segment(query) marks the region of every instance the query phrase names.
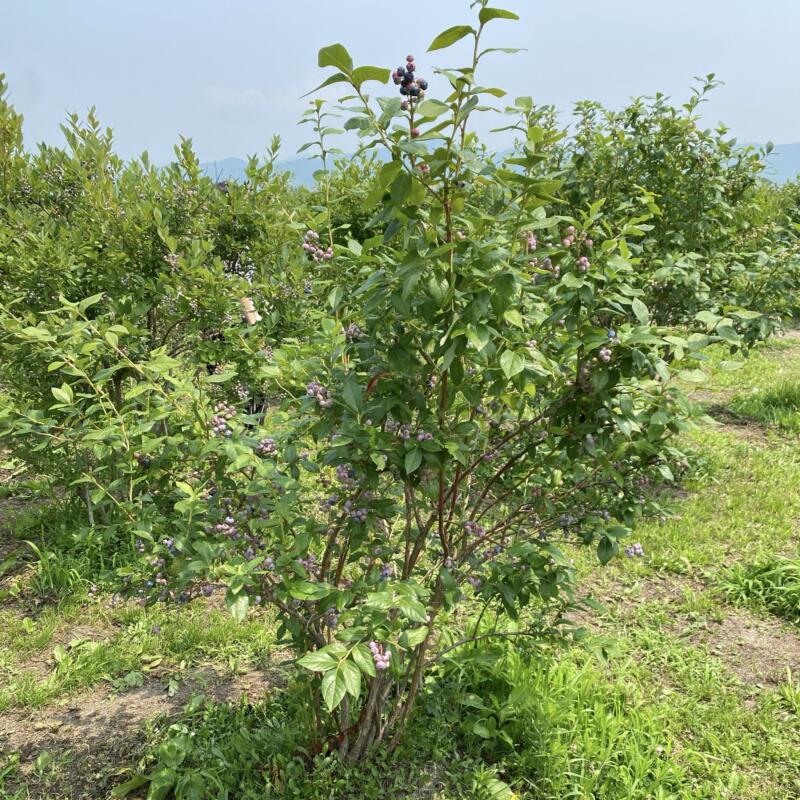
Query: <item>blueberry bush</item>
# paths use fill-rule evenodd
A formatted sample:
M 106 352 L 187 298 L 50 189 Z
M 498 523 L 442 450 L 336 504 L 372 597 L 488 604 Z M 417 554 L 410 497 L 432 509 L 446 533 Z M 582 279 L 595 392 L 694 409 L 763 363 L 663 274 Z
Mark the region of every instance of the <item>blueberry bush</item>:
M 553 112 L 522 96 L 503 107 L 518 142 L 511 153 L 496 154 L 479 141 L 471 122 L 505 94 L 480 82 L 482 63 L 498 54 L 484 45 L 484 30 L 517 16 L 478 0 L 475 21 L 442 31 L 428 48 L 436 54 L 465 39 L 472 47 L 468 66 L 438 69 L 408 54 L 395 69 L 356 65 L 341 43 L 321 49 L 318 66 L 331 71 L 320 87 L 346 87 L 338 108 L 313 100 L 306 117 L 321 164 L 313 191 L 296 190 L 276 168 L 277 140 L 264 161 L 252 159 L 244 183 L 217 183 L 202 174 L 189 140 L 180 143 L 173 166 L 159 171 L 146 158 L 124 164 L 94 116 L 66 125 L 67 148 L 23 153 L 19 117 L 0 96 L 0 288 L 0 380 L 11 401 L 0 412 L 0 442 L 81 504 L 86 534 L 114 553 L 106 580 L 142 603 L 181 603 L 222 592 L 236 620 L 257 606 L 270 608 L 295 656 L 310 729 L 306 747 L 358 762 L 379 746 L 396 749 L 422 689 L 446 654 L 483 640 L 519 640 L 571 632 L 566 613 L 578 604 L 571 553 L 590 546 L 604 564 L 622 550 L 633 559 L 645 551 L 628 537 L 639 518 L 666 514 L 660 489 L 678 480 L 689 464 L 676 439 L 694 415 L 677 379 L 693 380 L 704 346 L 716 341 L 741 349 L 768 335 L 797 309 L 797 227 L 788 190 L 778 199 L 759 182 L 760 157 L 698 127 L 696 110 L 708 83 L 680 113 L 660 98 L 612 114 L 585 103 L 573 136 L 558 129 Z M 336 164 L 334 115 L 360 140 L 358 162 Z M 435 97 L 425 76 L 435 74 L 446 91 Z M 374 97 L 369 89 L 388 84 L 396 93 Z

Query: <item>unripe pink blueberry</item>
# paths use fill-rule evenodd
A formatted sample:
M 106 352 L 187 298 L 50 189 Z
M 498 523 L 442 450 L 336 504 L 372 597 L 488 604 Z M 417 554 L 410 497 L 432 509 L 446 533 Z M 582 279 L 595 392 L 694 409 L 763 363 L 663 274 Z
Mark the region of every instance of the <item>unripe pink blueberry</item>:
M 416 138 L 420 136 L 420 132 L 419 128 L 415 127 L 411 129 L 410 134 L 413 138 Z

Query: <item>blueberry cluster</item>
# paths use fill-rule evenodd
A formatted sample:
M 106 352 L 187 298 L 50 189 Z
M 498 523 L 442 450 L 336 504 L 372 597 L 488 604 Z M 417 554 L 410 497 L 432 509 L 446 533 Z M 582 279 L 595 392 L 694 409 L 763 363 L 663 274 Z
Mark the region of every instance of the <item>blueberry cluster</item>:
M 526 240 L 526 244 L 529 251 L 537 249 L 537 241 L 536 237 L 533 232 L 529 231 L 525 234 Z
M 326 261 L 331 260 L 333 256 L 333 250 L 331 246 L 323 250 L 319 245 L 319 234 L 313 230 L 308 230 L 304 236 L 303 250 L 307 252 L 315 262 Z
M 416 436 L 417 441 L 421 442 L 426 441 L 430 441 L 434 438 L 432 434 L 421 429 Z
M 392 573 L 392 566 L 389 564 L 385 564 L 381 567 L 380 574 L 380 580 L 387 580 L 391 577 Z
M 320 504 L 321 509 L 325 512 L 330 513 L 335 508 L 339 501 L 339 496 L 334 494 L 323 500 Z
M 485 535 L 486 531 L 481 525 L 476 522 L 472 521 L 468 521 L 464 523 L 464 528 L 467 533 L 476 537 L 479 538 Z
M 368 514 L 368 510 L 364 508 L 355 508 L 353 503 L 351 500 L 347 500 L 343 505 L 344 510 L 354 522 L 363 523 L 366 521 Z
M 139 452 L 134 452 L 134 458 L 141 467 L 146 469 L 150 466 L 152 462 L 152 458 Z
M 584 234 L 579 234 L 574 226 L 571 225 L 567 228 L 565 237 L 562 240 L 562 244 L 566 247 L 570 247 L 577 242 L 582 242 L 585 246 L 589 248 L 593 247 L 593 240 Z
M 609 363 L 612 357 L 612 352 L 610 348 L 606 346 L 604 346 L 599 349 L 598 354 L 599 359 L 605 363 Z
M 412 426 L 407 423 L 400 424 L 393 420 L 388 420 L 386 423 L 386 430 L 390 433 L 397 434 L 401 440 L 406 441 L 410 439 L 412 434 Z
M 546 257 L 542 259 L 535 258 L 529 261 L 529 266 L 549 272 L 552 277 L 557 279 L 560 275 L 560 265 L 553 263 L 550 257 Z M 536 275 L 534 278 L 534 283 L 538 283 L 540 277 L 547 277 Z
M 307 396 L 316 398 L 319 406 L 326 409 L 332 407 L 333 403 L 332 399 L 328 397 L 328 389 L 317 381 L 312 381 L 307 384 Z
M 423 97 L 428 87 L 428 82 L 424 79 L 415 77 L 416 67 L 413 56 L 409 54 L 406 58 L 406 64 L 399 67 L 392 74 L 392 78 L 395 84 L 400 86 L 400 94 L 405 97 L 409 97 L 413 99 Z
M 567 248 L 574 248 L 579 252 L 583 249 L 592 248 L 594 243 L 592 239 L 587 237 L 585 233 L 579 233 L 572 224 L 566 229 L 566 233 L 562 240 L 562 245 Z M 576 267 L 579 273 L 587 273 L 591 264 L 586 254 L 583 254 L 578 257 Z
M 496 556 L 502 553 L 503 549 L 501 545 L 497 544 L 492 547 L 488 548 L 484 551 L 484 559 L 487 561 L 495 560 Z
M 271 456 L 277 454 L 277 446 L 275 440 L 268 437 L 266 437 L 261 439 L 255 451 L 260 455 L 265 456 Z
M 391 655 L 391 651 L 388 647 L 384 650 L 383 645 L 371 640 L 369 647 L 373 657 L 377 670 L 386 670 L 389 666 Z
M 232 436 L 232 432 L 227 423 L 236 416 L 236 409 L 231 405 L 220 401 L 215 408 L 216 413 L 211 419 L 209 426 L 213 433 L 220 436 L 228 437 Z
M 348 463 L 338 465 L 336 469 L 336 476 L 340 483 L 347 487 L 351 487 L 355 485 L 355 478 L 356 472 L 352 465 Z
M 236 520 L 232 515 L 228 514 L 223 520 L 215 524 L 212 529 L 214 533 L 226 536 L 235 541 L 241 537 L 236 522 Z
M 306 558 L 302 558 L 298 559 L 298 563 L 307 571 L 312 574 L 315 571 L 316 567 L 317 558 L 315 554 L 311 553 Z
M 642 545 L 639 543 L 635 543 L 625 548 L 625 552 L 628 557 L 644 557 L 644 551 Z
M 351 341 L 358 340 L 364 338 L 364 334 L 362 330 L 358 324 L 352 323 L 346 327 L 344 331 L 345 335 L 347 341 Z

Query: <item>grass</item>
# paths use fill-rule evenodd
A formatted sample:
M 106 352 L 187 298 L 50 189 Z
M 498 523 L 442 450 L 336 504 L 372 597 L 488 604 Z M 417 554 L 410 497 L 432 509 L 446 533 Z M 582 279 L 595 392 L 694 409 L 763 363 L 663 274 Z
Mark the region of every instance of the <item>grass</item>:
M 129 789 L 155 797 L 212 798 L 491 798 L 642 800 L 776 800 L 800 796 L 800 684 L 780 653 L 800 659 L 798 532 L 800 516 L 800 443 L 791 435 L 793 388 L 800 385 L 800 342 L 793 340 L 758 349 L 735 371 L 726 352 L 714 350 L 705 366 L 712 380 L 697 399 L 733 412 L 692 432 L 690 443 L 702 465 L 676 500 L 674 517 L 640 526 L 636 533 L 646 557 L 619 558 L 600 571 L 588 551 L 575 555 L 581 579 L 607 607 L 606 613 L 588 620 L 591 648 L 523 650 L 488 646 L 455 652 L 425 687 L 423 700 L 398 751 L 353 768 L 329 756 L 303 756 L 304 703 L 293 688 L 229 705 L 198 694 L 178 715 L 144 719 L 122 755 L 112 748 L 107 761 L 93 767 L 91 797 L 106 797 L 111 788 L 130 780 Z M 168 687 L 205 665 L 225 675 L 268 664 L 275 648 L 274 627 L 266 615 L 238 625 L 215 603 L 170 610 L 115 603 L 102 589 L 92 598 L 87 590 L 108 565 L 103 548 L 81 537 L 79 523 L 59 508 L 57 521 L 43 511 L 24 519 L 19 529 L 41 552 L 23 547 L 23 569 L 11 580 L 48 601 L 29 608 L 22 593 L 10 594 L 0 614 L 0 710 L 46 715 L 90 689 L 114 692 L 121 703 L 139 683 Z M 38 752 L 6 753 L 7 764 L 0 763 L 0 796 L 24 800 L 67 797 L 82 764 L 65 749 L 41 745 Z
M 226 611 L 198 606 L 187 608 L 181 613 L 161 608 L 146 609 L 128 604 L 108 610 L 96 601 L 57 610 L 48 608 L 37 620 L 16 617 L 14 612 L 0 612 L 0 664 L 6 679 L 0 687 L 0 711 L 13 707 L 39 707 L 67 694 L 99 684 L 112 682 L 131 672 L 169 677 L 201 665 L 213 665 L 230 674 L 249 666 L 259 666 L 267 662 L 274 647 L 274 633 L 269 618 L 254 616 L 244 624 L 237 624 Z M 37 662 L 36 670 L 24 665 Z
M 724 573 L 721 580 L 724 591 L 733 602 L 748 603 L 767 610 L 794 622 L 800 622 L 800 559 L 779 558 L 760 563 L 741 565 L 736 565 Z
M 730 405 L 735 412 L 764 424 L 773 425 L 782 430 L 791 433 L 800 432 L 800 382 L 787 382 L 779 384 L 769 389 L 756 391 L 750 394 L 738 397 Z

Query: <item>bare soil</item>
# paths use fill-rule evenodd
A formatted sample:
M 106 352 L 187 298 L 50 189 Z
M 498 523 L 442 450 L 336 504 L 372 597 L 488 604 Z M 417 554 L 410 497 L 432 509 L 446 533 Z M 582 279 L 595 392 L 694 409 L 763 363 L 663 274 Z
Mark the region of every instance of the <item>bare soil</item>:
M 710 621 L 706 627 L 692 635 L 691 642 L 706 648 L 710 655 L 718 659 L 746 685 L 758 689 L 777 686 L 786 681 L 788 669 L 795 675 L 800 671 L 800 636 L 795 629 L 786 624 L 773 619 L 764 619 L 745 612 L 738 611 L 728 613 L 718 622 Z
M 108 687 L 98 688 L 88 693 L 70 697 L 60 705 L 14 711 L 0 716 L 0 758 L 19 753 L 21 773 L 31 790 L 45 790 L 45 785 L 39 786 L 34 771 L 35 760 L 44 752 L 60 763 L 55 783 L 47 786 L 48 796 L 72 800 L 107 797 L 112 787 L 125 779 L 119 772 L 120 765 L 134 765 L 144 752 L 146 724 L 157 718 L 178 716 L 193 696 L 199 693 L 216 702 L 258 701 L 285 684 L 284 674 L 278 667 L 262 670 L 253 670 L 234 676 L 224 676 L 211 669 L 196 671 L 171 697 L 163 683 L 153 681 L 120 694 L 109 693 Z

